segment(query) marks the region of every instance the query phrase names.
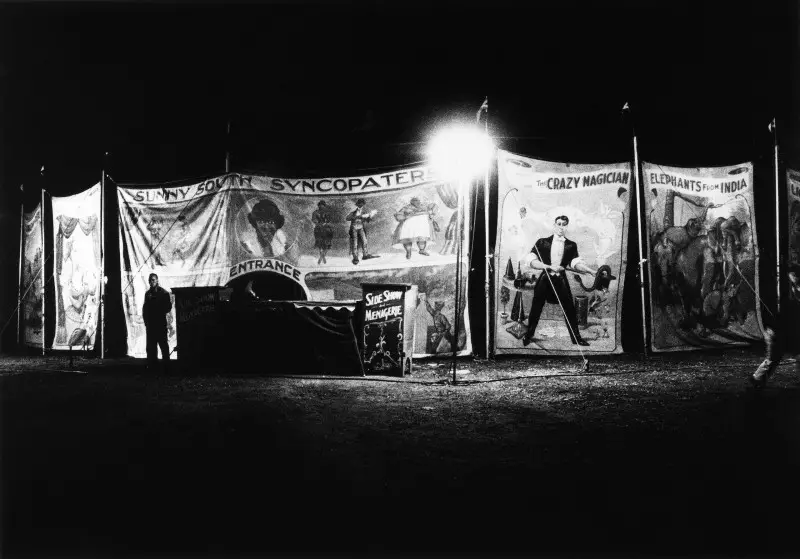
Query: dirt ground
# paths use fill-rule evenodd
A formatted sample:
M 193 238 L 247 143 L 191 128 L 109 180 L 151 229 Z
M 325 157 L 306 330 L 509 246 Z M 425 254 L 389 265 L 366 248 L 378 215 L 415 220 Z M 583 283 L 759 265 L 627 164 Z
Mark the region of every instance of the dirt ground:
M 231 557 L 250 552 L 408 554 L 453 552 L 488 555 L 522 554 L 759 555 L 800 550 L 795 540 L 800 479 L 800 384 L 792 363 L 783 364 L 768 388 L 756 393 L 744 380 L 761 359 L 761 347 L 726 352 L 592 358 L 587 372 L 578 358 L 460 360 L 455 385 L 449 362 L 418 362 L 409 378 L 280 375 L 280 367 L 266 359 L 262 373 L 177 369 L 167 378 L 147 373 L 141 361 L 76 358 L 71 368 L 67 356 L 1 357 L 3 556 L 160 556 L 182 553 Z

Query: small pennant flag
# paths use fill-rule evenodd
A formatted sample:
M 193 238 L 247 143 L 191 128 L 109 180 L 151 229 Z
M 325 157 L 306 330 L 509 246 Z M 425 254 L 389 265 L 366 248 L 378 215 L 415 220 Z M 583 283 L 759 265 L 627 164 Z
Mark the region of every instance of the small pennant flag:
M 773 133 L 774 132 L 776 127 L 776 122 L 774 117 L 770 123 L 769 122 L 768 128 L 769 132 Z

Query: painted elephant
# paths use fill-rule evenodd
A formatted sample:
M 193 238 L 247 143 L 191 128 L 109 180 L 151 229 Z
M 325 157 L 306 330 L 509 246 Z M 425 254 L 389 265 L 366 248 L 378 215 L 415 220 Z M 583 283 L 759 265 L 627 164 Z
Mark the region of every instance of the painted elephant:
M 733 275 L 739 265 L 740 257 L 749 242 L 749 234 L 742 241 L 738 228 L 736 238 L 727 238 L 732 234 L 724 229 L 720 232 L 722 221 L 717 221 L 708 234 L 693 236 L 685 246 L 680 247 L 661 233 L 655 238 L 653 250 L 655 297 L 660 307 L 675 305 L 682 310 L 683 316 L 679 325 L 687 329 L 692 328 L 699 323 L 717 326 L 727 324 L 732 309 L 739 309 L 741 305 L 729 303 L 727 316 L 720 320 L 723 300 L 733 301 L 739 292 L 734 292 L 731 286 L 740 282 L 739 275 Z M 705 316 L 713 311 L 713 316 Z
M 754 260 L 746 260 L 741 263 L 740 271 L 742 275 L 738 276 L 722 286 L 718 286 L 703 298 L 702 315 L 699 317 L 698 334 L 702 336 L 707 334 L 706 329 L 728 328 L 733 320 L 743 327 L 749 314 L 755 310 L 755 296 L 751 287 L 755 272 Z
M 794 201 L 791 206 L 789 220 L 789 246 L 790 262 L 800 263 L 800 201 Z

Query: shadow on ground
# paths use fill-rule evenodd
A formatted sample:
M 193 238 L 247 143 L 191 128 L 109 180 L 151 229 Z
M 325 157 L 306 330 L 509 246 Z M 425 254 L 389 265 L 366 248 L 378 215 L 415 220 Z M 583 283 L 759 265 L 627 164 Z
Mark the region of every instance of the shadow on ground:
M 796 550 L 794 509 L 800 495 L 800 382 L 783 367 L 774 385 L 760 393 L 745 389 L 744 377 L 758 362 L 758 353 L 738 353 L 721 369 L 713 359 L 654 359 L 626 375 L 609 365 L 607 375 L 521 378 L 459 386 L 359 380 L 277 378 L 251 375 L 148 376 L 139 365 L 77 363 L 87 374 L 63 372 L 46 360 L 14 362 L 18 373 L 0 376 L 2 395 L 3 545 L 6 557 L 35 554 L 53 557 L 69 553 L 104 556 L 184 552 L 234 556 L 248 552 L 366 552 L 565 553 L 707 554 L 716 552 L 759 555 Z

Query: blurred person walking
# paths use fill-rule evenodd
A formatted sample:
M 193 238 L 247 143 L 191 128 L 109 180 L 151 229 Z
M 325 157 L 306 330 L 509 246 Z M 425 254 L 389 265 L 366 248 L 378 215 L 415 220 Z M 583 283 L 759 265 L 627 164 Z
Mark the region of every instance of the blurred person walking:
M 787 353 L 794 356 L 796 373 L 800 376 L 800 264 L 794 263 L 789 266 L 787 273 L 789 281 L 789 293 L 788 300 L 778 316 L 774 327 L 765 328 L 766 356 L 755 372 L 749 378 L 751 384 L 756 388 L 763 388 L 780 363 L 782 356 Z

